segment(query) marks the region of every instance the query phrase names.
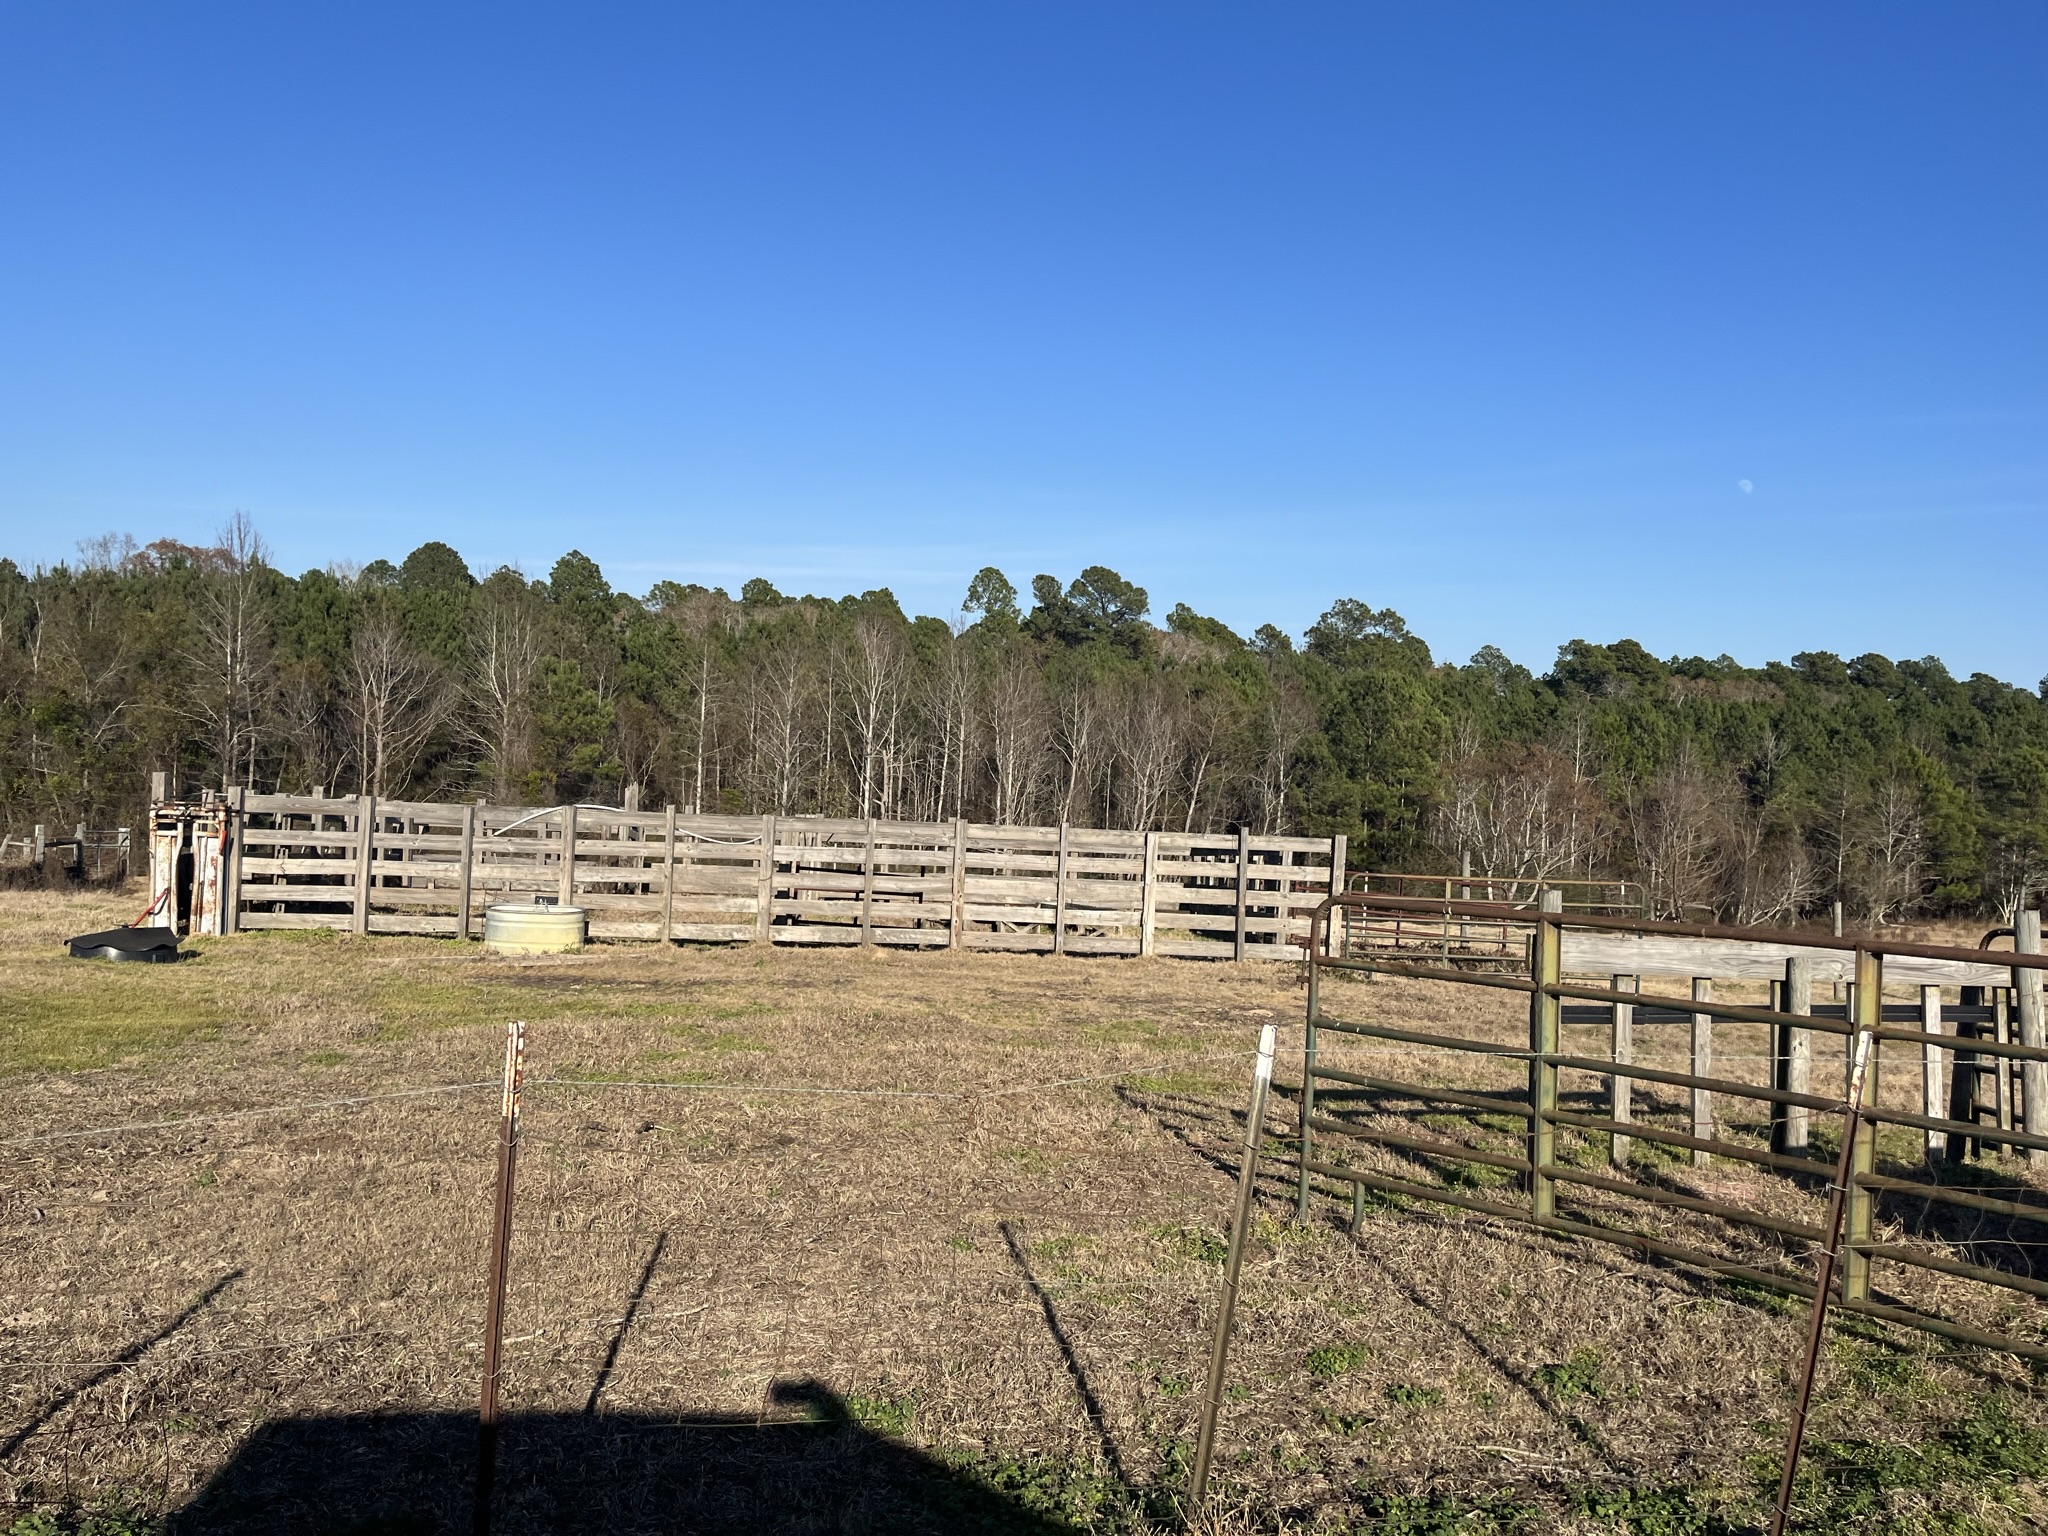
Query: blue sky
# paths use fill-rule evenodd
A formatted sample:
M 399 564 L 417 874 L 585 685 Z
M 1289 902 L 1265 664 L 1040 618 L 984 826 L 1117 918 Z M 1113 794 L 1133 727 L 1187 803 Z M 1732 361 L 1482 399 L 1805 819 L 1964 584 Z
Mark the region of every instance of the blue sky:
M 1635 637 L 1660 654 L 1925 653 L 2030 685 L 2048 669 L 2048 632 L 2033 608 L 2048 489 L 2048 9 L 2034 3 L 1624 6 L 1610 4 L 351 7 L 0 5 L 0 554 L 53 563 L 99 532 L 198 539 L 246 509 L 287 569 L 391 556 L 440 537 L 482 571 L 510 561 L 538 573 L 574 544 L 635 592 L 663 578 L 838 593 L 888 584 L 914 611 L 949 612 L 983 563 L 1017 580 L 1097 563 L 1239 626 L 1304 627 L 1338 595 L 1396 608 L 1447 658 L 1493 642 L 1540 671 L 1565 639 Z

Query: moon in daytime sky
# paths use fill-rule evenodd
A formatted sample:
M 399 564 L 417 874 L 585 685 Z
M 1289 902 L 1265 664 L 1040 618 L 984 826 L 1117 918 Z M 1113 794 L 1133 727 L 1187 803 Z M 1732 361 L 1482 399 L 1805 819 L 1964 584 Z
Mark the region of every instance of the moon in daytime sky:
M 1752 480 L 1746 479 L 1739 479 L 1737 483 L 1741 492 L 1746 495 L 1751 494 L 1754 488 Z

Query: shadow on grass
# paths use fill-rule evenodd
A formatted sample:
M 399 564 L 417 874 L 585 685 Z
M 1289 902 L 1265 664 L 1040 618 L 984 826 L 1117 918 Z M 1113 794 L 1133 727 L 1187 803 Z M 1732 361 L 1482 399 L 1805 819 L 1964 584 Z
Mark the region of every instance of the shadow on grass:
M 981 1532 L 1046 1536 L 1078 1530 L 1029 1485 L 1005 1490 L 989 1478 L 860 1427 L 842 1399 L 814 1381 L 778 1384 L 774 1399 L 807 1417 L 759 1424 L 751 1418 L 679 1420 L 646 1415 L 518 1414 L 502 1420 L 493 1533 L 514 1533 L 902 1533 Z M 451 1413 L 310 1418 L 272 1422 L 256 1431 L 227 1466 L 166 1525 L 167 1536 L 261 1532 L 268 1536 L 429 1536 L 470 1532 L 478 1431 L 474 1415 Z

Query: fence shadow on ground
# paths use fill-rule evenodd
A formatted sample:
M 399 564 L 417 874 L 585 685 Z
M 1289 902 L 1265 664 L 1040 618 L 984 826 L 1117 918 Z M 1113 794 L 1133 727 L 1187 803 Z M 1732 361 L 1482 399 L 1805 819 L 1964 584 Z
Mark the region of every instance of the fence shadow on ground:
M 686 1419 L 628 1414 L 521 1414 L 502 1420 L 494 1530 L 499 1536 L 658 1533 L 1000 1533 L 1004 1536 L 1054 1536 L 1074 1528 L 1028 1509 L 952 1466 L 855 1424 L 843 1399 L 814 1381 L 777 1384 L 774 1401 L 805 1419 Z M 478 1431 L 473 1413 L 317 1417 L 273 1422 L 256 1431 L 227 1466 L 168 1523 L 171 1536 L 449 1536 L 470 1532 Z

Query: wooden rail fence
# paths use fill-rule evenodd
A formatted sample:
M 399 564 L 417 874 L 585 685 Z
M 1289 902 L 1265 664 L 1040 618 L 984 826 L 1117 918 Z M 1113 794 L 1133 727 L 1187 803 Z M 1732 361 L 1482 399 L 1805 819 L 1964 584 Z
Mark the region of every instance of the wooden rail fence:
M 184 903 L 198 932 L 322 928 L 373 934 L 476 935 L 487 903 L 545 897 L 586 908 L 595 939 L 854 944 L 1118 955 L 1297 959 L 1308 941 L 1313 909 L 1332 892 L 1332 870 L 1343 870 L 1344 840 L 1232 833 L 1202 834 L 772 816 L 689 815 L 588 806 L 541 808 L 229 792 L 196 820 L 224 828 L 217 840 L 193 843 L 218 862 L 217 899 L 207 900 L 206 871 L 158 868 L 157 887 L 184 878 L 201 897 Z

